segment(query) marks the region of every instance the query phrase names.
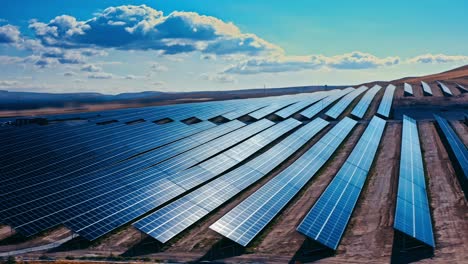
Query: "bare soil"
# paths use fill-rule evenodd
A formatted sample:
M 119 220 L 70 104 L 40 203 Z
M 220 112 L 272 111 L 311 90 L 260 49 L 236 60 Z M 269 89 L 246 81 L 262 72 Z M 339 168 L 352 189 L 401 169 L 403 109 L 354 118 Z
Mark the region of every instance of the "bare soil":
M 423 122 L 418 125 L 426 170 L 426 176 L 428 180 L 428 189 L 429 193 L 436 247 L 433 258 L 421 260 L 421 263 L 467 263 L 468 257 L 468 206 L 458 181 L 446 150 L 442 142 L 437 133 L 435 126 L 432 122 Z

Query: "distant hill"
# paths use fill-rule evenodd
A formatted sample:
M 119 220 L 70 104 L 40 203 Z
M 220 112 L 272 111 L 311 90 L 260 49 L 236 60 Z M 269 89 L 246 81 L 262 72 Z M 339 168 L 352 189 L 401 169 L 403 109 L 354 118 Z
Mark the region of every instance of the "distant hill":
M 153 105 L 158 104 L 181 103 L 199 101 L 235 99 L 239 98 L 256 97 L 311 92 L 328 89 L 341 88 L 342 86 L 305 86 L 301 87 L 272 88 L 264 89 L 253 89 L 220 91 L 207 91 L 179 92 L 169 93 L 157 91 L 148 91 L 132 93 L 123 93 L 115 95 L 109 95 L 97 93 L 49 93 L 17 92 L 0 90 L 0 111 L 4 110 L 21 110 L 47 108 L 79 108 L 84 105 L 101 105 L 100 108 L 106 108 L 105 104 L 119 104 L 121 108 L 131 104 L 134 108 L 138 105 Z
M 415 83 L 419 83 L 421 81 L 429 82 L 440 81 L 447 81 L 454 82 L 462 84 L 468 84 L 468 65 L 467 65 L 440 73 L 423 76 L 415 77 L 407 77 L 399 79 L 392 81 L 392 83 L 397 84 L 401 84 L 406 82 L 411 84 Z

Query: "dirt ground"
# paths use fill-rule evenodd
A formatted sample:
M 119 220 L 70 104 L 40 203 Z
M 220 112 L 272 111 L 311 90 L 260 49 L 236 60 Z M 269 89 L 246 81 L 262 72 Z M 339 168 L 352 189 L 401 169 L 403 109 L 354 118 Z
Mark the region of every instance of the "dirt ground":
M 67 228 L 63 227 L 58 227 L 54 229 L 45 232 L 36 236 L 27 239 L 23 237 L 16 237 L 15 232 L 10 229 L 10 227 L 2 227 L 0 230 L 0 236 L 3 236 L 3 239 L 0 238 L 0 252 L 6 252 L 16 250 L 48 244 L 67 237 L 71 235 L 71 232 Z
M 423 259 L 420 263 L 467 263 L 468 257 L 468 206 L 447 153 L 437 133 L 435 126 L 432 122 L 423 122 L 418 125 L 426 170 L 426 176 L 429 183 L 428 187 L 433 221 L 436 247 L 433 259 Z
M 459 137 L 465 145 L 466 146 L 468 146 L 468 127 L 461 121 L 452 121 L 450 123 Z

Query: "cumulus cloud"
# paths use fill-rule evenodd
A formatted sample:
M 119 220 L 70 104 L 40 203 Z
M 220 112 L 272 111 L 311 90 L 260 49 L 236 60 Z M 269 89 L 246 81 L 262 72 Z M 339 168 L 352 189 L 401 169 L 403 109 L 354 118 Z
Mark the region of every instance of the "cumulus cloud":
M 75 76 L 76 74 L 77 73 L 73 72 L 69 71 L 71 72 L 65 72 L 63 75 L 67 77 Z
M 94 73 L 87 75 L 88 79 L 111 79 L 113 78 L 113 74 L 102 72 L 96 72 L 98 73 Z
M 168 71 L 168 68 L 165 66 L 158 63 L 152 63 L 150 67 L 151 71 L 156 72 L 164 72 Z
M 155 81 L 157 82 L 153 82 L 152 85 L 157 86 L 161 86 L 165 85 L 165 82 L 159 81 Z
M 228 74 L 248 74 L 269 73 L 288 72 L 315 69 L 326 67 L 336 69 L 367 69 L 398 64 L 400 61 L 399 57 L 392 57 L 380 58 L 371 54 L 355 51 L 355 52 L 329 57 L 321 55 L 299 56 L 284 56 L 260 57 L 244 60 L 227 68 L 223 73 Z
M 102 71 L 102 68 L 99 67 L 92 64 L 87 64 L 83 66 L 82 66 L 80 70 L 86 72 L 98 72 Z
M 14 80 L 0 80 L 0 87 L 11 87 L 16 86 L 21 82 Z
M 24 61 L 24 58 L 15 56 L 6 56 L 2 55 L 1 57 L 0 55 L 0 64 L 14 64 L 19 63 Z
M 322 56 L 280 56 L 282 57 L 259 58 L 255 58 L 246 60 L 232 66 L 225 70 L 224 73 L 229 74 L 247 74 L 270 73 L 293 71 L 298 71 L 308 69 L 315 69 L 320 67 L 325 64 L 325 58 Z
M 236 80 L 233 76 L 222 73 L 212 74 L 207 74 L 205 73 L 200 76 L 203 80 L 212 81 L 220 83 L 235 83 L 236 81 Z
M 364 69 L 375 68 L 383 66 L 389 66 L 398 64 L 400 61 L 400 57 L 392 57 L 380 58 L 368 53 L 359 52 L 358 50 L 354 52 L 345 54 L 331 57 L 327 58 L 327 64 L 330 68 L 343 69 Z
M 216 55 L 212 54 L 202 54 L 200 57 L 201 60 L 215 60 L 217 59 Z
M 131 75 L 127 75 L 123 77 L 123 79 L 130 80 L 142 79 L 146 77 L 143 76 Z
M 20 32 L 17 27 L 13 26 L 14 25 L 6 24 L 8 25 L 0 26 L 0 44 L 3 43 L 15 43 L 19 41 L 20 41 Z
M 203 53 L 222 54 L 243 53 L 253 55 L 282 50 L 278 47 L 252 34 L 242 33 L 239 28 L 232 23 L 227 23 L 215 17 L 200 15 L 194 12 L 173 12 L 168 15 L 145 5 L 137 6 L 128 5 L 107 8 L 87 21 L 79 21 L 74 17 L 66 15 L 58 16 L 47 23 L 36 21 L 31 21 L 29 26 L 44 45 L 69 48 L 86 47 L 94 47 L 115 48 L 129 50 L 157 50 L 167 54 L 174 54 L 198 51 Z
M 413 63 L 434 64 L 440 63 L 461 62 L 468 62 L 468 56 L 458 55 L 454 55 L 434 54 L 426 54 L 418 56 L 408 59 L 407 63 Z

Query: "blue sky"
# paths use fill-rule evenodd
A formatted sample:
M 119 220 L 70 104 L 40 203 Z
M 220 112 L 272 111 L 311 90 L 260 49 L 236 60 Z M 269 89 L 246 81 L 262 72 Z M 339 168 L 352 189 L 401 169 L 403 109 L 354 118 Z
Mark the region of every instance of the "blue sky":
M 198 1 L 109 1 L 105 0 L 59 1 L 17 1 L 3 0 L 0 12 L 0 89 L 24 91 L 121 93 L 151 90 L 170 91 L 217 90 L 240 89 L 266 86 L 271 87 L 328 84 L 356 84 L 373 80 L 387 80 L 436 72 L 467 64 L 468 60 L 468 28 L 466 24 L 467 1 L 400 1 L 239 1 L 210 0 Z

